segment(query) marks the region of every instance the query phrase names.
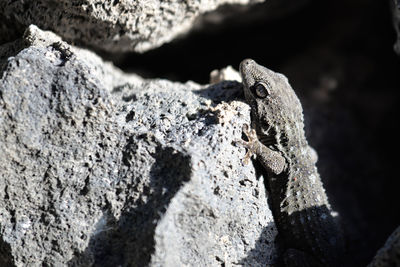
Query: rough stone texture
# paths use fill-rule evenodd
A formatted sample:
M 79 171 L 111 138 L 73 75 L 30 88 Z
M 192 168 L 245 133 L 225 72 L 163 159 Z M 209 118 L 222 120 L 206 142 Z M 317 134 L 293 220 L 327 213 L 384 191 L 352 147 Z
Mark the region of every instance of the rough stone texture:
M 145 80 L 133 75 L 125 75 L 111 65 L 103 62 L 93 53 L 75 48 L 63 42 L 55 35 L 31 26 L 20 41 L 1 47 L 2 67 L 0 85 L 0 243 L 0 265 L 33 266 L 58 266 L 62 265 L 83 266 L 145 266 L 207 266 L 226 265 L 264 266 L 276 261 L 275 237 L 277 232 L 268 205 L 262 176 L 258 178 L 252 165 L 242 166 L 240 159 L 244 157 L 244 149 L 233 145 L 233 141 L 241 138 L 242 124 L 249 123 L 249 107 L 237 99 L 242 91 L 238 82 L 222 82 L 210 87 L 203 87 L 191 82 L 183 84 L 160 80 Z
M 132 51 L 141 52 L 157 47 L 171 40 L 180 34 L 188 31 L 192 26 L 195 20 L 199 15 L 212 10 L 223 4 L 246 4 L 259 2 L 263 0 L 191 0 L 187 1 L 173 0 L 166 1 L 154 0 L 149 1 L 145 0 L 132 1 L 126 0 L 101 1 L 97 0 L 72 0 L 53 1 L 43 0 L 36 1 L 16 0 L 2 0 L 0 4 L 0 24 L 12 25 L 13 30 L 20 32 L 30 24 L 35 24 L 42 28 L 54 31 L 66 40 L 98 49 L 114 52 Z M 0 27 L 0 43 L 11 40 L 15 35 L 14 31 L 9 31 L 9 27 Z
M 400 227 L 399 227 L 394 230 L 394 231 L 388 238 L 384 245 L 381 249 L 379 249 L 376 255 L 372 261 L 368 266 L 369 267 L 382 267 L 399 266 L 400 264 Z
M 394 45 L 394 49 L 397 54 L 400 55 L 400 1 L 398 0 L 390 0 L 390 4 L 392 12 L 393 22 L 393 24 L 397 34 L 397 39 Z
M 210 84 L 214 84 L 218 83 L 222 81 L 229 80 L 233 80 L 237 81 L 242 82 L 242 79 L 239 73 L 231 66 L 227 66 L 227 67 L 220 70 L 217 69 L 212 71 L 210 74 Z

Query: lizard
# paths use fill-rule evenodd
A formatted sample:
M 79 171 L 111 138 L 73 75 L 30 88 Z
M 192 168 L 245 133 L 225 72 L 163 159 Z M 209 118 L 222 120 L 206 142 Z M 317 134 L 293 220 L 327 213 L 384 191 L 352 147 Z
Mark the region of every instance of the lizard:
M 269 194 L 268 200 L 278 231 L 278 237 L 283 246 L 282 260 L 285 266 L 341 266 L 341 259 L 344 253 L 344 244 L 341 230 L 332 210 L 315 164 L 317 160 L 315 151 L 309 146 L 305 136 L 304 127 L 303 111 L 300 101 L 284 75 L 273 71 L 258 64 L 252 59 L 245 59 L 240 64 L 239 68 L 246 102 L 250 105 L 251 127 L 246 124 L 243 125 L 243 132 L 247 137 L 248 141 L 238 140 L 247 150 L 244 160 L 245 165 L 251 157 L 255 156 L 262 166 L 262 172 L 266 178 L 266 187 Z

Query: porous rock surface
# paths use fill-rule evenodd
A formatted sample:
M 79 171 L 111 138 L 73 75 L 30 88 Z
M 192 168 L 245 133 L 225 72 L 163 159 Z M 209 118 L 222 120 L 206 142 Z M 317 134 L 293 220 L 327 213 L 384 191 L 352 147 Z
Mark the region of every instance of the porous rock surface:
M 35 1 L 29 0 L 1 0 L 0 5 L 0 24 L 7 26 L 0 27 L 0 43 L 11 40 L 16 36 L 15 32 L 20 32 L 31 23 L 45 29 L 53 31 L 68 41 L 111 52 L 118 52 L 131 51 L 142 52 L 159 46 L 171 40 L 180 34 L 188 31 L 193 25 L 197 17 L 205 12 L 214 10 L 224 4 L 247 4 L 259 2 L 263 0 L 190 0 L 186 1 L 176 0 L 163 1 L 159 0 L 111 0 L 106 1 L 92 0 L 63 0 L 59 1 L 39 0 Z
M 232 144 L 241 137 L 242 125 L 249 122 L 249 107 L 240 100 L 241 88 L 239 83 L 226 81 L 207 87 L 190 82 L 183 84 L 160 80 L 144 80 L 137 76 L 125 74 L 88 51 L 75 48 L 62 41 L 57 35 L 30 26 L 22 39 L 0 48 L 0 266 L 198 266 L 236 265 L 251 266 L 265 266 L 276 261 L 275 237 L 277 232 L 268 205 L 262 176 L 258 178 L 252 165 L 241 165 L 245 150 Z

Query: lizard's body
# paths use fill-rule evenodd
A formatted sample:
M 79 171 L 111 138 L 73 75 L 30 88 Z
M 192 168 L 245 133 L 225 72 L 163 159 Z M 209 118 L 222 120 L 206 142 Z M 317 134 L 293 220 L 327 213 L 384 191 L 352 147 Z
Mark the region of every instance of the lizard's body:
M 284 243 L 285 252 L 282 257 L 287 266 L 338 266 L 343 252 L 343 244 L 339 228 L 334 218 L 324 189 L 315 165 L 316 155 L 309 146 L 305 137 L 302 108 L 299 100 L 288 82 L 286 77 L 257 64 L 255 61 L 247 59 L 240 64 L 240 68 L 246 101 L 251 107 L 252 131 L 245 130 L 250 142 L 243 142 L 248 149 L 250 153 L 254 153 L 265 169 L 271 207 L 279 234 Z

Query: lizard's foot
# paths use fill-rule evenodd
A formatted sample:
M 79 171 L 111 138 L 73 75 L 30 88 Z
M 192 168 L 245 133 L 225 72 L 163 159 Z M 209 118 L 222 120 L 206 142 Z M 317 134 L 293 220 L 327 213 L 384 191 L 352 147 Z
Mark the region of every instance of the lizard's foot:
M 247 124 L 243 124 L 243 132 L 247 137 L 249 141 L 239 140 L 235 142 L 239 144 L 247 149 L 247 152 L 242 162 L 245 166 L 249 161 L 252 156 L 255 155 L 260 163 L 263 165 L 266 170 L 271 172 L 275 174 L 279 174 L 285 169 L 286 163 L 286 159 L 282 156 L 280 152 L 275 151 L 264 145 L 259 140 L 257 134 L 255 130 L 250 128 Z
M 254 155 L 255 155 L 256 151 L 255 145 L 257 142 L 258 141 L 256 132 L 254 129 L 250 129 L 250 127 L 246 124 L 244 124 L 242 129 L 244 134 L 245 134 L 248 139 L 248 141 L 240 140 L 236 140 L 235 143 L 239 144 L 247 149 L 246 155 L 245 156 L 242 162 L 243 162 L 244 165 L 247 165 L 249 162 L 250 158 Z

